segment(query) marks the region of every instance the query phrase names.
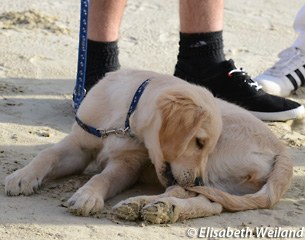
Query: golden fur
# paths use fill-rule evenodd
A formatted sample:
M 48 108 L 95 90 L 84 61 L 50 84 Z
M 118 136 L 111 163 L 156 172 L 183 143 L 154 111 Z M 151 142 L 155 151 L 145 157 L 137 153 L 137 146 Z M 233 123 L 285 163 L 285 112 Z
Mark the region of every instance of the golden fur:
M 101 211 L 105 200 L 128 188 L 144 175 L 150 181 L 154 182 L 154 175 L 149 173 L 156 173 L 158 179 L 164 187 L 175 183 L 179 185 L 169 187 L 164 194 L 153 196 L 140 196 L 128 199 L 117 204 L 113 211 L 120 217 L 130 220 L 141 218 L 152 223 L 173 222 L 184 219 L 207 216 L 220 213 L 224 210 L 233 211 L 261 208 L 270 208 L 281 198 L 288 188 L 292 177 L 292 162 L 286 152 L 285 148 L 264 123 L 257 119 L 247 111 L 237 106 L 213 97 L 206 89 L 188 83 L 172 76 L 142 71 L 123 70 L 108 75 L 90 91 L 79 108 L 77 114 L 81 120 L 91 126 L 107 129 L 123 127 L 130 102 L 137 88 L 145 80 L 151 77 L 151 81 L 145 90 L 134 113 L 130 118 L 131 129 L 137 138 L 121 138 L 114 135 L 101 139 L 87 133 L 75 123 L 72 132 L 60 142 L 38 154 L 28 165 L 8 176 L 5 181 L 5 190 L 7 194 L 13 196 L 22 194 L 27 195 L 34 193 L 44 180 L 80 173 L 93 161 L 97 160 L 104 169 L 94 176 L 69 199 L 69 211 L 77 215 L 88 215 Z M 193 186 L 197 176 L 202 177 L 205 186 Z M 152 162 L 155 168 L 149 168 Z
M 90 90 L 77 112 L 77 116 L 88 125 L 98 128 L 106 129 L 123 127 L 126 115 L 133 96 L 137 89 L 144 80 L 151 79 L 142 96 L 135 111 L 130 118 L 131 131 L 137 138 L 125 137 L 121 138 L 115 135 L 111 135 L 106 138 L 98 138 L 84 131 L 78 124 L 74 124 L 71 133 L 58 143 L 40 153 L 26 166 L 8 176 L 5 181 L 5 190 L 7 195 L 12 196 L 34 194 L 44 181 L 82 172 L 92 161 L 97 160 L 103 168 L 102 172 L 95 175 L 69 199 L 69 211 L 77 215 L 88 215 L 101 211 L 105 200 L 128 188 L 138 180 L 141 174 L 151 162 L 154 166 L 159 180 L 164 187 L 176 183 L 184 187 L 190 187 L 194 185 L 195 179 L 203 174 L 202 167 L 215 147 L 221 131 L 222 124 L 220 112 L 215 100 L 210 92 L 201 87 L 193 85 L 172 76 L 143 71 L 122 70 L 108 75 Z
M 284 146 L 274 135 L 263 122 L 259 120 L 247 111 L 237 106 L 218 99 L 217 104 L 221 109 L 223 125 L 222 132 L 215 148 L 209 156 L 207 161 L 203 161 L 201 170 L 204 183 L 204 186 L 198 186 L 187 188 L 189 192 L 178 186 L 170 187 L 163 195 L 149 196 L 141 196 L 128 199 L 117 204 L 114 208 L 115 213 L 120 217 L 129 220 L 134 220 L 140 218 L 152 223 L 161 223 L 174 222 L 185 219 L 208 216 L 216 214 L 220 214 L 223 210 L 230 211 L 241 211 L 250 209 L 269 208 L 279 201 L 288 188 L 290 184 L 292 176 L 292 162 L 288 155 Z

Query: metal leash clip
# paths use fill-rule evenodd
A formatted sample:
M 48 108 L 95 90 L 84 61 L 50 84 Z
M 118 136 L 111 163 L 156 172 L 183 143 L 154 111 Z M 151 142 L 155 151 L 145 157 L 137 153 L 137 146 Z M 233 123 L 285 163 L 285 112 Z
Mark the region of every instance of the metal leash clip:
M 113 129 L 107 129 L 109 130 L 103 129 L 98 129 L 96 130 L 100 131 L 102 137 L 105 138 L 109 136 L 110 134 L 114 134 L 119 137 L 125 137 L 129 131 L 130 128 L 129 127 L 124 129 L 123 128 Z

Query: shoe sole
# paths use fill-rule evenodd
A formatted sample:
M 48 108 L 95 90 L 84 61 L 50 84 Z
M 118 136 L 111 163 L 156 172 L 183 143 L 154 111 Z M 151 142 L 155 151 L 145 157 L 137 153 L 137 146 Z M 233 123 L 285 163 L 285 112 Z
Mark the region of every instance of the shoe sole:
M 260 112 L 250 111 L 252 114 L 258 118 L 263 121 L 285 121 L 295 119 L 304 118 L 305 114 L 305 111 L 304 106 L 299 106 L 298 108 L 286 111 L 278 112 L 271 112 L 273 113 L 267 112 Z

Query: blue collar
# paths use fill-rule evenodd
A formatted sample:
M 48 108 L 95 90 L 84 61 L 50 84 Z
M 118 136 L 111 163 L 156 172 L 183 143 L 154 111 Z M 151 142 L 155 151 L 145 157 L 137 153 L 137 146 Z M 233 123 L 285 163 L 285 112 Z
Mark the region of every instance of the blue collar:
M 93 127 L 88 125 L 83 122 L 76 116 L 75 119 L 78 124 L 82 129 L 91 134 L 95 136 L 100 138 L 104 138 L 108 136 L 110 134 L 115 134 L 118 136 L 123 136 L 127 135 L 132 136 L 130 132 L 130 122 L 129 120 L 131 115 L 135 110 L 140 99 L 146 87 L 150 81 L 150 79 L 147 79 L 141 84 L 135 93 L 134 97 L 133 98 L 126 117 L 125 124 L 124 128 L 112 129 L 102 129 Z

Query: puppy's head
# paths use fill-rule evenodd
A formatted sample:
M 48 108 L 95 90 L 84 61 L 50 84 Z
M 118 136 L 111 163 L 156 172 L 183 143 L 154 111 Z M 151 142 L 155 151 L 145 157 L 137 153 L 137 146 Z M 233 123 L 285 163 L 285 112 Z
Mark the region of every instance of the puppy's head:
M 154 160 L 154 162 L 159 180 L 165 186 L 169 186 L 174 184 L 178 184 L 184 187 L 195 185 L 195 179 L 201 176 L 201 169 L 206 162 L 209 155 L 214 149 L 221 132 L 222 126 L 222 122 L 219 108 L 216 104 L 215 100 L 211 93 L 205 89 L 197 86 L 192 85 L 187 89 L 173 90 L 168 92 L 160 97 L 158 103 L 158 107 L 161 117 L 161 121 L 159 133 L 159 139 L 161 152 L 162 157 Z

